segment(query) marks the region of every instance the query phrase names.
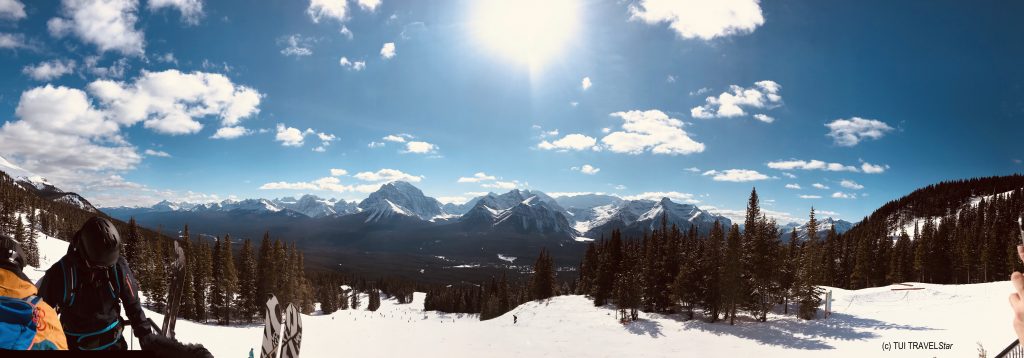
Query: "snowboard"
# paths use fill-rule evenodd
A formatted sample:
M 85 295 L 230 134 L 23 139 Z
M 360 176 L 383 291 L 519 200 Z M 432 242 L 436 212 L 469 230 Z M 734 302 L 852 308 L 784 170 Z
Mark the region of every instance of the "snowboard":
M 295 358 L 299 357 L 299 351 L 302 332 L 301 316 L 299 311 L 294 304 L 289 304 L 286 313 L 284 333 L 282 347 L 281 358 Z
M 186 260 L 183 249 L 179 245 L 178 241 L 174 241 L 174 261 L 172 261 L 170 268 L 170 284 L 167 302 L 167 307 L 162 326 L 163 335 L 168 338 L 174 339 L 174 331 L 176 320 L 180 307 L 181 297 L 185 280 Z
M 265 325 L 264 334 L 260 358 L 277 358 L 278 345 L 282 323 L 281 320 L 281 310 L 276 296 L 271 295 L 266 304 Z

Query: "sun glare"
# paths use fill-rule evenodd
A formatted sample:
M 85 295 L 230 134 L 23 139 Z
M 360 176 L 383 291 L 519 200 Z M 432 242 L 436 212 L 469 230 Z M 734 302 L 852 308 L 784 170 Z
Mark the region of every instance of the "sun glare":
M 530 66 L 531 70 L 537 70 L 548 60 L 563 50 L 574 36 L 578 25 L 578 5 L 576 0 L 485 0 L 475 2 L 475 8 L 473 12 L 473 30 L 478 40 L 485 46 L 503 56 Z

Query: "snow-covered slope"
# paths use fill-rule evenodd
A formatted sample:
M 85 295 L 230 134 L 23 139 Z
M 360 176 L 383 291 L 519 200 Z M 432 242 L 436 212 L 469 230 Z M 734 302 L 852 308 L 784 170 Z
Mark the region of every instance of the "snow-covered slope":
M 550 197 L 540 192 L 515 189 L 504 194 L 498 195 L 492 193 L 480 198 L 476 203 L 473 208 L 459 218 L 459 222 L 466 227 L 494 231 L 505 231 L 523 233 L 558 234 L 573 238 L 579 236 L 564 212 Z
M 422 220 L 429 220 L 444 214 L 440 202 L 433 198 L 424 195 L 422 191 L 409 183 L 402 181 L 396 181 L 382 185 L 377 191 L 372 193 L 358 205 L 360 209 L 371 213 L 369 217 L 375 219 L 367 221 L 375 221 L 393 214 L 416 217 Z
M 728 218 L 705 211 L 694 205 L 677 203 L 668 198 L 663 198 L 659 201 L 647 200 L 630 200 L 624 201 L 619 204 L 612 204 L 595 207 L 588 212 L 575 215 L 576 221 L 576 230 L 586 233 L 587 238 L 596 238 L 609 232 L 613 229 L 617 229 L 634 234 L 650 231 L 660 228 L 663 213 L 667 218 L 667 226 L 676 225 L 682 230 L 686 230 L 692 225 L 696 226 L 701 233 L 708 233 L 716 220 L 726 227 L 732 224 Z
M 844 233 L 852 228 L 854 224 L 847 221 L 830 217 L 826 217 L 818 220 L 817 235 L 819 239 L 825 238 L 830 228 L 834 225 L 837 233 L 840 234 Z M 791 223 L 786 225 L 780 226 L 780 238 L 782 238 L 785 243 L 789 238 L 793 230 L 797 230 L 798 239 L 802 241 L 807 239 L 809 237 L 806 224 Z
M 963 285 L 911 284 L 922 289 L 914 291 L 893 291 L 891 286 L 849 291 L 825 287 L 833 292 L 833 314 L 828 318 L 809 321 L 800 320 L 791 315 L 770 314 L 767 323 L 755 322 L 743 315 L 733 327 L 724 322 L 711 324 L 699 320 L 685 321 L 678 316 L 640 313 L 640 321 L 622 325 L 614 319 L 616 312 L 612 307 L 594 307 L 592 301 L 582 296 L 564 296 L 524 304 L 498 318 L 481 322 L 476 315 L 422 312 L 424 293 L 416 293 L 412 304 L 399 304 L 394 300 L 383 300 L 379 311 L 346 310 L 327 315 L 303 316 L 303 336 L 301 351 L 303 357 L 365 356 L 370 357 L 663 357 L 695 356 L 704 357 L 869 357 L 902 356 L 977 357 L 979 344 L 992 356 L 1016 337 L 1010 324 L 1011 314 L 1005 297 L 1014 290 L 1009 282 Z M 261 325 L 223 326 L 199 324 L 179 318 L 176 330 L 177 338 L 183 342 L 204 344 L 216 357 L 246 356 L 251 348 L 259 352 L 263 329 Z M 42 268 L 26 268 L 26 273 L 34 282 L 67 251 L 67 242 L 39 235 Z M 942 342 L 952 344 L 949 350 L 882 350 L 885 342 Z M 162 315 L 147 310 L 147 316 L 159 323 Z M 125 339 L 132 339 L 129 329 Z M 138 350 L 138 341 L 131 343 Z

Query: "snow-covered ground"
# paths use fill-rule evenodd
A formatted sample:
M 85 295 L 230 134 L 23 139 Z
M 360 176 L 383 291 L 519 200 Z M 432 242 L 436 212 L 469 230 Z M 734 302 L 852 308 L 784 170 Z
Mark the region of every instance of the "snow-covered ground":
M 923 289 L 914 291 L 892 291 L 890 286 L 852 291 L 832 288 L 834 313 L 827 319 L 803 321 L 790 316 L 770 315 L 767 324 L 744 318 L 735 325 L 682 320 L 679 316 L 640 313 L 641 321 L 623 325 L 614 320 L 616 312 L 610 308 L 595 308 L 587 298 L 580 296 L 563 296 L 544 301 L 527 303 L 498 318 L 482 322 L 474 315 L 422 312 L 423 293 L 415 293 L 413 303 L 401 305 L 394 300 L 383 300 L 377 312 L 365 311 L 365 296 L 362 309 L 339 311 L 329 315 L 303 316 L 302 357 L 368 356 L 383 357 L 409 356 L 422 357 L 677 357 L 688 356 L 713 357 L 811 357 L 834 356 L 852 357 L 917 356 L 958 357 L 977 356 L 978 342 L 993 356 L 1014 338 L 1007 296 L 1012 290 L 1009 281 L 971 285 L 946 285 L 912 284 Z M 200 324 L 179 320 L 176 331 L 180 341 L 203 344 L 217 357 L 244 357 L 253 348 L 258 356 L 262 335 L 262 324 L 227 327 Z M 40 235 L 42 267 L 48 267 L 66 252 L 67 243 Z M 950 350 L 909 350 L 883 351 L 886 342 L 943 342 L 953 344 Z M 42 276 L 44 270 L 26 267 L 26 274 L 35 281 Z M 163 321 L 161 315 L 147 310 L 147 315 L 157 322 Z

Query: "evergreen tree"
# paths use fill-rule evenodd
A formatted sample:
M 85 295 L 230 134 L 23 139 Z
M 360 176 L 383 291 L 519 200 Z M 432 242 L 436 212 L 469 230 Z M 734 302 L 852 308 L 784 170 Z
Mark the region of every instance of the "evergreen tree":
M 182 233 L 180 243 L 186 259 L 185 264 L 184 279 L 182 288 L 179 315 L 187 319 L 196 320 L 195 311 L 195 296 L 194 278 L 196 267 L 194 252 L 191 241 L 188 225 L 186 224 Z
M 745 298 L 743 294 L 742 261 L 742 248 L 741 237 L 738 225 L 733 223 L 726 239 L 725 251 L 722 275 L 722 285 L 723 303 L 731 325 L 734 324 L 738 308 Z
M 358 291 L 353 287 L 351 291 L 351 302 L 350 307 L 354 310 L 358 310 L 360 306 L 360 296 Z
M 195 301 L 195 317 L 200 322 L 205 322 L 209 317 L 209 311 L 208 292 L 213 273 L 212 256 L 210 245 L 197 239 L 195 246 L 195 258 L 196 264 L 193 284 Z
M 276 292 L 277 278 L 279 268 L 276 263 L 275 256 L 274 244 L 270 239 L 269 232 L 265 232 L 259 248 L 259 257 L 257 263 L 257 269 L 256 300 L 258 306 L 270 298 L 270 296 Z
M 723 274 L 724 232 L 721 224 L 717 219 L 712 227 L 705 249 L 701 250 L 704 259 L 701 262 L 701 271 L 703 275 L 701 281 L 701 304 L 711 323 L 715 322 L 719 319 L 720 313 L 723 307 L 723 296 L 724 291 Z
M 128 230 L 124 236 L 124 245 L 123 250 L 126 261 L 131 265 L 139 266 L 141 259 L 141 246 L 143 245 L 141 233 L 139 232 L 139 228 L 133 216 L 131 217 L 128 224 Z
M 281 240 L 275 240 L 274 247 L 274 260 L 277 265 L 275 269 L 279 270 L 278 273 L 274 291 L 279 301 L 285 308 L 290 302 L 291 304 L 294 291 L 291 287 L 293 266 L 290 264 L 288 248 Z
M 226 235 L 223 239 L 218 241 L 215 247 L 214 262 L 214 271 L 213 284 L 211 287 L 211 309 L 217 319 L 219 324 L 224 325 L 230 324 L 232 305 L 238 290 L 238 280 L 231 249 L 231 242 L 230 235 Z
M 595 306 L 603 306 L 611 296 L 616 276 L 619 269 L 619 265 L 622 259 L 622 245 L 621 234 L 618 230 L 614 230 L 611 235 L 611 240 L 602 244 L 603 248 L 600 253 L 600 257 L 599 270 L 597 276 L 597 282 L 594 294 L 593 294 Z
M 782 295 L 782 299 L 784 314 L 788 314 L 789 299 L 795 296 L 795 289 L 797 269 L 799 266 L 799 256 L 800 258 L 798 235 L 796 229 L 792 229 L 786 250 L 782 250 L 783 255 L 781 255 L 780 260 L 782 263 L 782 269 L 780 277 L 780 291 Z
M 535 300 L 541 300 L 553 297 L 555 293 L 555 272 L 552 260 L 546 249 L 542 249 L 538 258 L 534 266 L 534 273 L 532 279 L 532 295 Z
M 624 247 L 621 264 L 616 276 L 614 291 L 615 302 L 619 309 L 620 315 L 620 321 L 633 320 L 638 319 L 638 310 L 641 304 L 644 285 L 644 276 L 641 265 L 642 251 L 639 244 L 635 241 L 628 241 Z
M 376 311 L 380 306 L 380 293 L 378 289 L 372 289 L 368 292 L 369 296 L 369 300 L 367 310 L 372 311 Z
M 152 259 L 152 268 L 150 280 L 151 290 L 150 303 L 154 310 L 162 313 L 166 305 L 168 282 L 168 278 L 166 272 L 166 257 L 164 240 L 161 236 L 153 240 L 149 240 L 148 244 L 151 246 Z
M 812 208 L 807 226 L 809 236 L 802 249 L 800 258 L 796 283 L 796 293 L 794 297 L 800 305 L 799 312 L 799 316 L 804 319 L 813 319 L 816 315 L 817 309 L 821 302 L 821 290 L 816 284 L 819 279 L 817 274 L 820 269 L 817 264 L 819 255 L 818 250 L 819 245 L 815 235 L 817 231 L 817 222 L 814 216 L 814 209 Z
M 252 322 L 252 318 L 259 312 L 260 303 L 257 297 L 257 261 L 252 247 L 251 240 L 246 239 L 243 244 L 240 254 L 240 264 L 238 278 L 239 288 L 238 299 L 236 303 L 240 315 L 247 323 Z M 328 304 L 333 304 L 333 302 L 328 302 Z M 325 302 L 321 300 L 322 305 Z

